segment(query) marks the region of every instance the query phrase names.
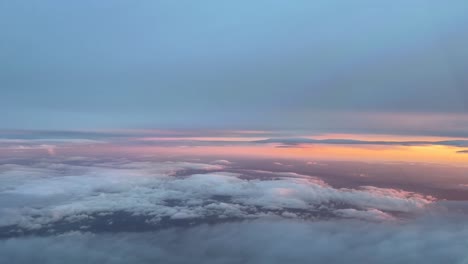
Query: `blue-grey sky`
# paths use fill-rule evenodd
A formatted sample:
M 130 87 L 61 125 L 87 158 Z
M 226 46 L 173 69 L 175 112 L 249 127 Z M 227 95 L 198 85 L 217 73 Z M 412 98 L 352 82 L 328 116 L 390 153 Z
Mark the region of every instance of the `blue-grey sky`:
M 468 48 L 468 1 L 405 0 L 385 1 L 367 0 L 349 1 L 329 0 L 307 1 L 222 1 L 216 0 L 194 1 L 91 1 L 52 1 L 46 0 L 14 1 L 0 0 L 0 129 L 77 129 L 179 127 L 188 128 L 301 129 L 334 131 L 455 135 L 467 135 L 468 127 Z M 414 125 L 408 120 L 421 118 L 428 121 Z M 380 120 L 390 116 L 395 119 Z

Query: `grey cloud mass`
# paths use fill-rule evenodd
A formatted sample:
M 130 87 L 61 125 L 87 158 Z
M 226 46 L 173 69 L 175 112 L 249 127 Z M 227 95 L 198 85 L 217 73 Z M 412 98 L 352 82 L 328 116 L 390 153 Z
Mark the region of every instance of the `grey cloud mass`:
M 367 129 L 366 125 L 352 126 L 353 122 L 337 123 L 326 119 L 328 112 L 365 112 L 466 113 L 468 105 L 468 80 L 464 73 L 468 71 L 468 19 L 464 11 L 468 6 L 466 1 L 376 1 L 364 0 L 351 3 L 340 1 L 206 1 L 200 2 L 146 1 L 85 1 L 70 2 L 48 0 L 44 1 L 1 1 L 0 6 L 0 111 L 9 114 L 2 117 L 1 128 L 58 129 L 108 127 L 256 127 L 311 128 L 311 124 L 320 123 L 319 129 Z M 324 112 L 324 119 L 312 113 Z
M 468 233 L 467 226 L 459 220 L 453 219 L 449 221 L 435 218 L 430 221 L 419 219 L 401 226 L 389 224 L 376 224 L 350 221 L 305 223 L 300 221 L 257 221 L 217 225 L 207 225 L 189 228 L 171 229 L 157 232 L 141 233 L 95 234 L 76 232 L 58 236 L 14 238 L 0 241 L 0 262 L 24 264 L 29 263 L 63 263 L 63 259 L 70 263 L 185 263 L 244 263 L 248 264 L 295 263 L 328 263 L 332 264 L 363 263 L 401 264 L 412 263 L 443 264 L 443 263 L 462 264 L 467 262 Z M 28 254 L 24 254 L 24 248 L 28 248 Z

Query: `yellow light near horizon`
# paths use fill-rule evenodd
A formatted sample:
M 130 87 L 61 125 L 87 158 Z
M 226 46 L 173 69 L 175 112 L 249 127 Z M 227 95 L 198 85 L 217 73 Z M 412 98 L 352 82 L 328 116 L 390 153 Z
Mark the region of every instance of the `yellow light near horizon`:
M 460 148 L 445 146 L 426 145 L 424 146 L 392 146 L 370 145 L 325 145 L 316 144 L 312 145 L 305 145 L 280 148 L 276 145 L 259 145 L 237 146 L 202 146 L 172 147 L 132 147 L 132 151 L 139 153 L 162 153 L 186 155 L 240 157 L 290 159 L 300 159 L 307 160 L 311 158 L 321 160 L 363 161 L 376 162 L 411 162 L 432 163 L 458 165 L 468 165 L 468 155 L 456 153 Z
M 395 145 L 369 145 L 363 144 L 341 145 L 317 144 L 306 144 L 282 147 L 278 144 L 255 144 L 244 142 L 241 144 L 231 144 L 227 143 L 222 145 L 193 146 L 189 145 L 173 146 L 135 145 L 117 145 L 110 143 L 106 144 L 78 145 L 59 147 L 53 150 L 59 154 L 64 153 L 80 155 L 93 154 L 108 154 L 123 153 L 131 155 L 181 155 L 194 156 L 235 157 L 284 159 L 323 160 L 361 161 L 378 162 L 414 162 L 463 165 L 468 166 L 468 154 L 462 154 L 456 152 L 465 149 L 457 147 L 438 145 L 399 146 Z M 228 141 L 235 138 L 216 138 Z M 204 139 L 213 139 L 206 137 Z

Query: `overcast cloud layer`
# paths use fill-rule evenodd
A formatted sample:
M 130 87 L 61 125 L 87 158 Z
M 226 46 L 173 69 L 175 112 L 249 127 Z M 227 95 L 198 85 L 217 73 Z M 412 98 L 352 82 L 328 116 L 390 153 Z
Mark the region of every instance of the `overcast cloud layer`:
M 181 127 L 268 128 L 420 133 L 433 129 L 432 133 L 459 134 L 466 130 L 467 92 L 468 30 L 467 2 L 463 0 L 444 2 L 434 0 L 390 1 L 363 0 L 351 3 L 340 1 L 211 1 L 195 2 L 151 1 L 79 1 L 74 3 L 48 0 L 27 2 L 5 1 L 0 2 L 0 26 L 2 33 L 0 44 L 0 111 L 10 113 L 2 118 L 1 128 L 55 129 L 72 129 L 119 127 Z M 383 113 L 414 113 L 409 123 L 392 119 Z M 414 120 L 433 119 L 428 126 L 415 125 Z M 386 122 L 378 122 L 383 116 Z
M 446 263 L 457 264 L 467 264 L 468 254 L 466 250 L 468 246 L 468 230 L 466 224 L 455 220 L 435 219 L 431 222 L 418 219 L 412 223 L 401 226 L 348 221 L 310 223 L 291 220 L 285 221 L 258 221 L 195 227 L 187 229 L 171 229 L 157 232 L 105 234 L 98 235 L 77 232 L 57 236 L 18 238 L 0 240 L 0 261 L 7 263 L 61 263 L 65 260 L 69 263 L 198 263 L 242 263 L 255 264 L 290 263 L 328 263 L 332 264 L 361 263 L 403 264 L 408 263 L 442 264 Z

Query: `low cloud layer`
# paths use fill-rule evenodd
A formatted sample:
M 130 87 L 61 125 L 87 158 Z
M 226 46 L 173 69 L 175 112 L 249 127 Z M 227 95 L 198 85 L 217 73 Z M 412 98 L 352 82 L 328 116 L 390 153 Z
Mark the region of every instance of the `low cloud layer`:
M 0 263 L 61 263 L 65 260 L 69 263 L 232 263 L 272 264 L 277 263 L 367 263 L 396 264 L 411 263 L 440 264 L 444 263 L 461 264 L 467 263 L 468 231 L 467 225 L 460 221 L 436 218 L 431 221 L 419 219 L 406 224 L 379 224 L 346 220 L 326 222 L 306 222 L 294 220 L 258 220 L 245 222 L 171 229 L 155 232 L 138 233 L 96 234 L 76 232 L 57 236 L 16 238 L 0 240 Z
M 311 176 L 292 173 L 267 172 L 270 176 L 262 179 L 251 177 L 248 169 L 241 173 L 226 172 L 229 161 L 214 161 L 210 164 L 185 162 L 130 161 L 123 159 L 104 161 L 70 158 L 52 162 L 46 160 L 27 165 L 13 164 L 0 165 L 0 227 L 4 236 L 8 234 L 34 230 L 54 232 L 54 224 L 71 225 L 62 231 L 69 231 L 79 227 L 86 230 L 89 222 L 105 219 L 113 222 L 109 215 L 123 214 L 127 217 L 143 217 L 144 223 L 157 226 L 172 220 L 199 221 L 207 218 L 218 220 L 264 218 L 274 217 L 310 220 L 328 218 L 354 218 L 372 221 L 390 221 L 398 219 L 402 214 L 415 214 L 436 200 L 432 197 L 406 191 L 365 186 L 352 189 L 332 187 L 320 179 Z
M 158 161 L 147 159 L 67 157 L 34 159 L 36 160 L 13 160 L 0 166 L 0 262 L 25 264 L 30 263 L 159 263 L 308 263 L 446 263 L 467 264 L 468 230 L 466 224 L 468 209 L 466 202 L 442 201 L 429 196 L 403 190 L 370 186 L 341 188 L 333 187 L 318 177 L 290 172 L 244 169 L 240 163 L 227 160 L 197 161 Z

